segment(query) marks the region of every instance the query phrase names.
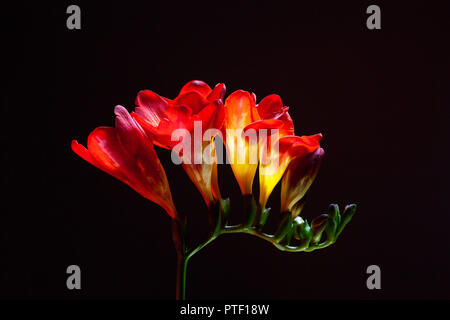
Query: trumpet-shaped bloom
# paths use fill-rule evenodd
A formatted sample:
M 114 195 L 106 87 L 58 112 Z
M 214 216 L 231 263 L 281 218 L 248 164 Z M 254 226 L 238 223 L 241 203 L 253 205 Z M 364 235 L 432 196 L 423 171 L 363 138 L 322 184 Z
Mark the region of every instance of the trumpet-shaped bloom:
M 71 146 L 73 151 L 88 162 L 125 183 L 147 199 L 160 205 L 174 219 L 177 214 L 172 198 L 169 186 L 165 172 L 155 152 L 152 142 L 142 129 L 140 125 L 133 119 L 124 107 L 120 106 L 115 106 L 115 112 L 116 116 L 115 127 L 98 127 L 89 134 L 86 148 L 73 139 Z
M 283 175 L 290 162 L 294 159 L 313 152 L 320 147 L 319 142 L 323 135 L 319 134 L 311 136 L 294 137 L 294 126 L 291 118 L 288 112 L 288 107 L 283 106 L 281 98 L 277 95 L 272 94 L 264 98 L 258 105 L 256 109 L 261 120 L 254 121 L 244 128 L 244 132 L 246 133 L 252 130 L 261 132 L 262 129 L 270 130 L 273 129 L 279 129 L 275 133 L 259 135 L 258 142 L 259 175 L 260 185 L 259 204 L 264 208 L 271 193 Z M 253 175 L 257 168 L 251 168 L 254 169 Z
M 294 128 L 292 120 L 288 112 L 288 107 L 284 107 L 280 97 L 273 94 L 266 97 L 256 106 L 256 96 L 246 91 L 238 90 L 233 93 L 226 99 L 225 106 L 225 123 L 224 123 L 226 146 L 232 169 L 240 187 L 242 194 L 251 194 L 254 176 L 258 166 L 260 149 L 257 147 L 265 143 L 257 130 L 262 129 L 278 129 L 279 135 L 290 135 L 294 133 Z
M 310 136 L 284 136 L 278 139 L 276 148 L 269 148 L 269 154 L 266 161 L 260 161 L 259 173 L 260 185 L 260 194 L 259 201 L 262 208 L 264 208 L 271 193 L 282 177 L 290 163 L 296 159 L 302 158 L 316 151 L 320 146 L 319 142 L 322 137 L 321 133 Z
M 190 178 L 199 190 L 208 206 L 214 201 L 220 199 L 220 195 L 217 177 L 217 161 L 214 146 L 214 135 L 210 136 L 207 141 L 203 141 L 202 137 L 208 129 L 216 129 L 219 134 L 224 122 L 224 109 L 222 101 L 226 89 L 224 84 L 217 84 L 213 90 L 205 83 L 201 81 L 194 80 L 186 84 L 175 99 L 171 100 L 160 96 L 152 91 L 146 90 L 139 92 L 135 102 L 137 107 L 132 115 L 156 145 L 169 149 L 177 147 L 180 143 L 180 138 L 184 143 L 187 138 L 188 144 L 182 143 L 181 154 L 185 154 L 182 160 L 183 167 Z M 202 160 L 204 152 L 209 152 L 212 161 L 206 162 Z M 201 124 L 200 139 L 196 136 L 195 129 L 197 124 Z M 175 136 L 181 129 L 184 133 Z
M 314 152 L 306 153 L 292 160 L 287 169 L 285 174 L 282 179 L 281 188 L 281 211 L 291 211 L 296 216 L 299 214 L 302 207 L 302 200 L 314 180 L 317 175 L 319 169 L 325 153 L 322 148 L 318 148 Z

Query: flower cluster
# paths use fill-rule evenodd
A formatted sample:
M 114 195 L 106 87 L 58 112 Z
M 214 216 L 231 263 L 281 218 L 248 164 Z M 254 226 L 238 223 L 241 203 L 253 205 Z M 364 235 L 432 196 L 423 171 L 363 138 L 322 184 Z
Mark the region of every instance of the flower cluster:
M 219 83 L 212 89 L 203 81 L 191 81 L 182 87 L 177 97 L 169 99 L 148 90 L 139 92 L 136 99 L 134 112 L 129 113 L 123 106 L 115 106 L 115 127 L 98 127 L 88 135 L 86 148 L 73 139 L 72 150 L 86 161 L 125 183 L 147 199 L 160 205 L 172 218 L 174 244 L 178 254 L 177 289 L 177 298 L 185 298 L 186 267 L 188 259 L 220 235 L 239 232 L 253 235 L 270 242 L 280 250 L 295 252 L 307 252 L 326 247 L 334 243 L 355 212 L 356 205 L 347 205 L 341 215 L 337 205 L 331 205 L 328 214 L 322 214 L 309 223 L 300 217 L 306 194 L 317 174 L 325 152 L 320 146 L 321 133 L 308 136 L 295 136 L 293 122 L 279 95 L 272 94 L 257 102 L 256 94 L 241 90 L 233 92 L 225 99 L 225 84 Z M 155 145 L 172 151 L 172 161 L 181 163 L 185 171 L 200 192 L 208 208 L 211 229 L 209 237 L 204 241 L 193 246 L 188 245 L 187 217 L 179 214 L 173 202 L 167 177 L 154 149 Z M 230 164 L 243 196 L 244 220 L 240 225 L 229 226 L 229 199 L 222 199 L 218 181 L 218 163 L 223 163 L 218 156 L 220 150 L 215 144 L 222 140 Z M 274 234 L 267 234 L 263 230 L 270 212 L 266 205 L 271 193 L 281 179 L 281 192 L 280 222 Z M 253 182 L 259 166 L 259 201 L 255 200 L 253 193 Z
M 259 164 L 259 179 L 260 187 L 259 204 L 263 209 L 275 185 L 282 179 L 281 210 L 292 212 L 297 216 L 306 192 L 317 174 L 324 152 L 319 143 L 322 135 L 318 134 L 310 136 L 295 136 L 293 122 L 280 97 L 274 94 L 267 96 L 258 103 L 255 94 L 240 90 L 234 92 L 225 99 L 225 84 L 219 83 L 212 89 L 203 81 L 192 81 L 184 85 L 175 99 L 168 99 L 148 90 L 140 91 L 135 99 L 136 109 L 131 114 L 122 106 L 115 106 L 116 122 L 114 127 L 98 127 L 88 137 L 87 149 L 74 140 L 72 144 L 73 151 L 90 163 L 127 184 L 143 196 L 164 208 L 171 217 L 175 218 L 177 214 L 164 170 L 154 150 L 154 145 L 176 151 L 180 154 L 188 154 L 190 159 L 203 156 L 206 150 L 212 154 L 213 161 L 181 161 L 185 171 L 201 193 L 208 207 L 221 199 L 217 175 L 217 161 L 215 153 L 215 139 L 218 135 L 224 141 L 231 166 L 243 195 L 251 195 L 254 177 Z M 184 138 L 173 134 L 181 128 L 194 135 L 195 124 L 201 122 L 201 136 L 210 129 L 215 129 L 208 139 L 202 139 L 200 146 L 194 148 L 194 144 L 178 144 Z M 276 130 L 277 134 L 259 135 L 257 140 L 246 137 L 248 130 Z M 258 155 L 257 161 L 251 161 L 250 154 Z M 239 157 L 245 161 L 232 161 Z

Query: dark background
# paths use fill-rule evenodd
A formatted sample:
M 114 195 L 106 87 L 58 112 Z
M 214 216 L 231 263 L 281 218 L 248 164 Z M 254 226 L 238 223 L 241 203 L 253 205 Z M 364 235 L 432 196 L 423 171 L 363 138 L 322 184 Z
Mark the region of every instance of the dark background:
M 137 91 L 147 88 L 172 99 L 187 81 L 200 78 L 212 86 L 219 82 L 227 83 L 227 95 L 239 88 L 257 93 L 258 100 L 272 92 L 280 95 L 293 116 L 298 136 L 322 132 L 326 156 L 303 213 L 308 220 L 326 211 L 329 203 L 358 204 L 358 212 L 335 245 L 312 253 L 283 253 L 264 241 L 245 235 L 225 235 L 190 260 L 187 296 L 199 299 L 236 298 L 301 299 L 448 299 L 450 281 L 448 179 L 449 147 L 449 5 L 430 1 L 361 2 L 325 1 L 297 1 L 295 5 L 256 1 L 239 4 L 161 1 L 101 3 L 63 1 L 59 4 L 18 2 L 2 7 L 3 59 L 1 143 L 3 165 L 0 225 L 0 297 L 33 299 L 50 298 L 174 298 L 176 255 L 171 240 L 170 219 L 160 207 L 144 199 L 130 188 L 80 159 L 69 149 L 72 138 L 84 144 L 89 133 L 97 126 L 114 124 L 113 106 L 121 104 L 131 111 Z M 170 163 L 170 152 L 157 149 L 169 179 L 176 206 L 190 217 L 195 231 L 206 225 L 206 209 L 199 194 L 181 168 Z M 222 194 L 231 197 L 237 207 L 240 195 L 230 168 L 220 168 Z M 73 263 L 82 269 L 82 291 L 66 290 L 66 268 Z M 81 6 L 82 30 L 66 29 L 66 7 L 72 3 Z M 372 3 L 381 6 L 382 30 L 366 29 L 366 7 Z M 381 266 L 381 290 L 366 289 L 366 267 L 373 264 Z M 279 187 L 269 201 L 277 213 Z

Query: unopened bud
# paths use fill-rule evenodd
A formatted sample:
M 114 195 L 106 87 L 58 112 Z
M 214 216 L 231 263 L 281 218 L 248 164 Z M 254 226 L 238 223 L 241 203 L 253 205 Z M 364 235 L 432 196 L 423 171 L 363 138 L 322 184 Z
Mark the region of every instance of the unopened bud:
M 312 230 L 307 221 L 305 221 L 300 217 L 296 217 L 294 220 L 294 235 L 297 240 L 300 240 L 300 244 L 299 247 L 302 248 L 307 248 L 309 245 L 311 241 L 312 237 Z
M 340 220 L 336 234 L 336 238 L 342 232 L 344 228 L 350 221 L 354 215 L 357 207 L 356 204 L 352 204 L 346 206 L 342 215 L 341 222 Z
M 312 239 L 312 243 L 314 244 L 319 243 L 322 236 L 322 234 L 325 229 L 327 225 L 328 215 L 326 214 L 322 214 L 314 219 L 311 224 L 312 226 L 312 235 L 313 233 Z

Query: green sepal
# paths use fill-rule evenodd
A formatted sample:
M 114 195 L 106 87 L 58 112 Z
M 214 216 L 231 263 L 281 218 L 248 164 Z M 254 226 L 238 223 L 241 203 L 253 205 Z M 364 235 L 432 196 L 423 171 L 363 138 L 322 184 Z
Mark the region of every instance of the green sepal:
M 298 216 L 294 220 L 295 236 L 300 242 L 297 249 L 301 251 L 309 247 L 310 243 L 312 239 L 312 230 L 307 221 Z
M 219 210 L 217 210 L 217 218 L 215 227 L 213 232 L 213 236 L 218 236 L 220 233 L 222 228 L 223 222 L 223 218 L 222 211 L 219 205 Z
M 289 212 L 284 212 L 286 213 L 281 213 L 284 215 L 274 235 L 275 242 L 278 243 L 287 235 L 290 229 L 292 229 L 293 225 L 292 218 L 292 214 Z
M 260 220 L 258 225 L 258 229 L 261 230 L 264 226 L 267 221 L 268 218 L 270 213 L 271 208 L 264 208 L 262 212 L 261 213 Z
M 337 229 L 336 234 L 336 238 L 338 237 L 343 230 L 344 228 L 350 221 L 354 215 L 356 211 L 357 205 L 355 204 L 351 204 L 346 206 L 342 215 L 342 217 Z
M 230 199 L 228 198 L 221 200 L 221 206 L 222 218 L 223 226 L 225 226 L 229 223 L 228 222 L 230 211 Z
M 286 246 L 289 246 L 293 235 L 294 233 L 294 226 L 292 222 L 290 229 L 289 227 L 288 230 L 288 231 L 285 237 L 285 241 L 284 242 Z

